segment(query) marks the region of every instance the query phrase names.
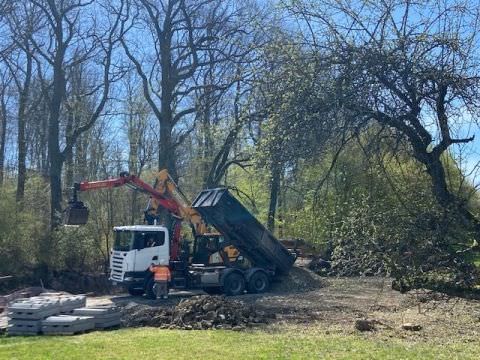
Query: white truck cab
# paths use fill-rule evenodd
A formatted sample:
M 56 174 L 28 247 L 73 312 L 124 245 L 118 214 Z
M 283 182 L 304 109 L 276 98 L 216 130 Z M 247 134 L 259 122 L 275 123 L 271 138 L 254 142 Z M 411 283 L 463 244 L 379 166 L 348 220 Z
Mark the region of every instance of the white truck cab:
M 135 225 L 133 226 L 120 226 L 114 228 L 114 234 L 115 238 L 113 247 L 110 258 L 110 280 L 117 283 L 122 283 L 128 286 L 129 292 L 134 293 L 140 292 L 140 288 L 143 288 L 145 276 L 151 264 L 168 266 L 170 261 L 169 254 L 169 233 L 167 228 L 163 226 L 153 225 Z

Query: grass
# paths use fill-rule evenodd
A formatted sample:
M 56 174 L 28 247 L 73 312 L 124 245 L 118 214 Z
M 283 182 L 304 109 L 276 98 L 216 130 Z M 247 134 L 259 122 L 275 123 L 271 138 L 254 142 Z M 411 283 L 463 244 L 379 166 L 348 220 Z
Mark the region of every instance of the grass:
M 480 358 L 480 342 L 463 343 L 460 338 L 457 342 L 435 345 L 425 342 L 410 342 L 392 339 L 387 340 L 360 335 L 341 335 L 322 332 L 312 333 L 307 329 L 302 332 L 287 331 L 274 333 L 262 331 L 241 332 L 223 331 L 191 331 L 163 330 L 151 328 L 123 329 L 117 331 L 95 332 L 74 336 L 0 337 L 0 359 L 176 359 L 319 359 L 476 359 Z

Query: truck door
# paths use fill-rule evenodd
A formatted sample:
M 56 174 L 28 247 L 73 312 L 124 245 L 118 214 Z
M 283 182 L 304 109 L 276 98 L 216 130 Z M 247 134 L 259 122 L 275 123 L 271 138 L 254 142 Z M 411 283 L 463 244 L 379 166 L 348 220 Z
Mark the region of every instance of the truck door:
M 134 268 L 133 271 L 145 271 L 152 264 L 169 265 L 169 258 L 168 241 L 166 241 L 166 233 L 163 231 L 146 231 L 144 232 L 136 232 L 134 240 L 135 256 Z

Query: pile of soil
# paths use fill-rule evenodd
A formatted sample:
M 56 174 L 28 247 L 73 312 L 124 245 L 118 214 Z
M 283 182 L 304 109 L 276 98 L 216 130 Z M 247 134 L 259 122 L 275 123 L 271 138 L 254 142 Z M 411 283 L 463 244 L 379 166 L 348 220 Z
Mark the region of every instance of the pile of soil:
M 276 281 L 271 284 L 271 292 L 284 294 L 295 293 L 300 293 L 317 290 L 318 289 L 324 287 L 321 277 L 305 267 L 293 266 L 287 276 L 282 276 Z
M 142 305 L 126 307 L 122 318 L 122 326 L 128 327 L 148 326 L 173 329 L 199 330 L 206 329 L 223 329 L 242 330 L 249 327 L 267 323 L 274 316 L 258 310 L 252 305 L 248 305 L 240 301 L 228 299 L 223 296 L 214 296 L 202 295 L 193 297 L 184 300 L 174 307 L 169 308 L 161 307 L 153 307 Z

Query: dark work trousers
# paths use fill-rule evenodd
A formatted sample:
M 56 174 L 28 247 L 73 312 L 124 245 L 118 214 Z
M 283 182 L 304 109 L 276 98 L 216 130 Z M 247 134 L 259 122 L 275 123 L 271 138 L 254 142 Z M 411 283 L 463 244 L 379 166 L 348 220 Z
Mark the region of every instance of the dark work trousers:
M 168 282 L 166 281 L 155 281 L 154 288 L 154 292 L 156 296 L 157 299 L 166 298 L 167 298 L 168 294 Z

